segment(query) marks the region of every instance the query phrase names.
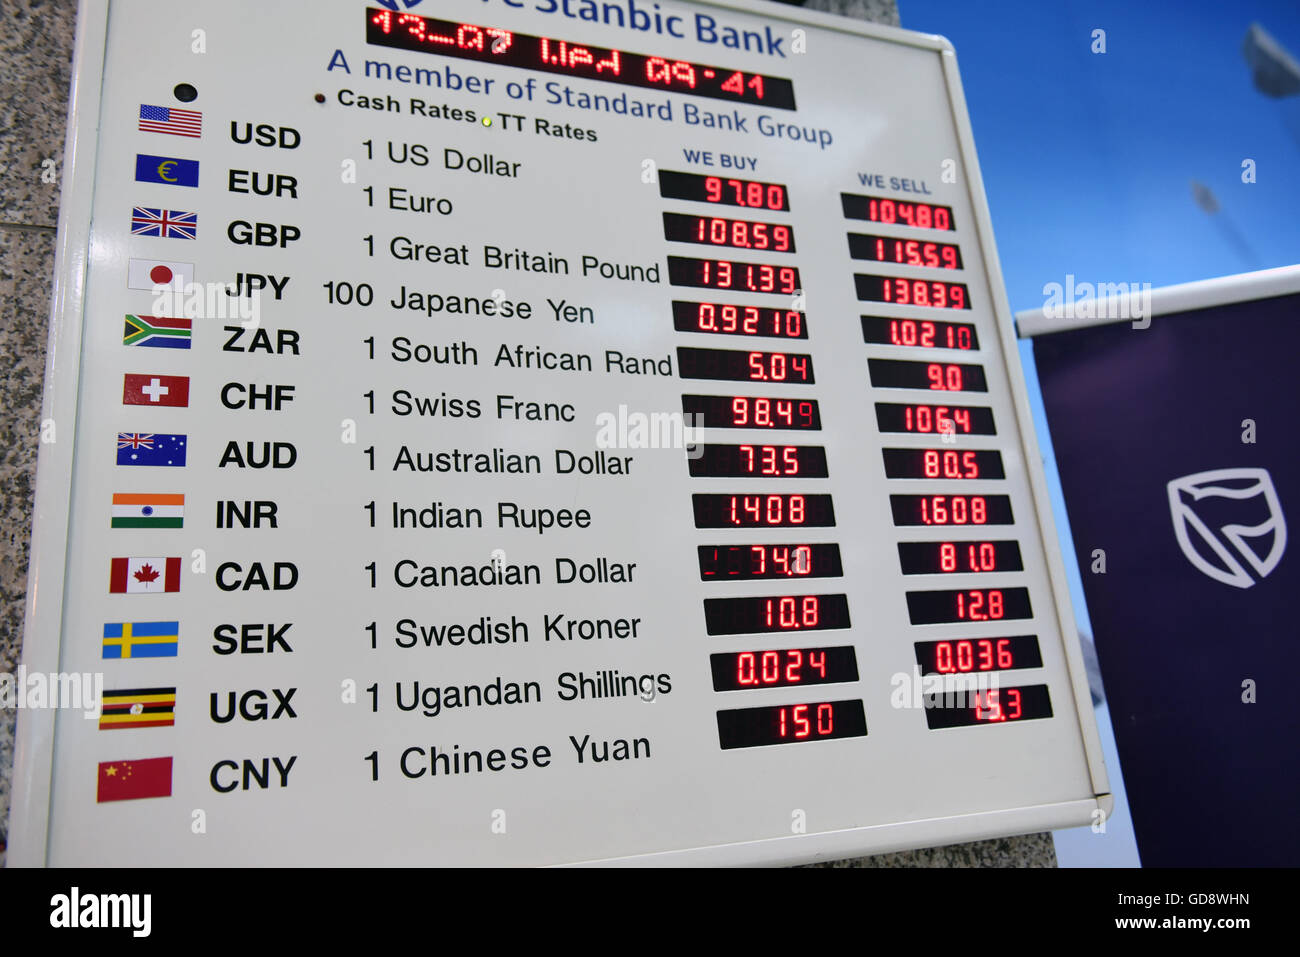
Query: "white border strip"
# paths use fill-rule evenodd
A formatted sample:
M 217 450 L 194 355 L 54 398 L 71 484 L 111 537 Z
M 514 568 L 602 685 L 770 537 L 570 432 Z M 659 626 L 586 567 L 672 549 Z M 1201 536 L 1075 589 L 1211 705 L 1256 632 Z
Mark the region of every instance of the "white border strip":
M 1183 313 L 1232 303 L 1271 298 L 1300 292 L 1300 264 L 1162 287 L 1150 291 L 1151 316 Z M 1018 335 L 1022 338 L 1132 320 L 1127 318 L 1108 318 L 1129 315 L 1130 296 L 1101 298 L 1090 302 L 1090 309 L 1104 318 L 1057 318 L 1049 316 L 1044 307 L 1017 313 L 1015 318 Z
M 52 673 L 60 671 L 62 619 L 71 486 L 76 441 L 84 288 L 89 252 L 90 222 L 99 133 L 99 121 L 109 4 L 81 1 L 78 8 L 65 148 L 44 393 L 40 419 L 56 423 L 56 442 L 40 444 L 36 477 L 22 660 L 29 672 Z M 18 709 L 6 864 L 10 866 L 43 866 L 46 862 L 56 710 Z
M 900 823 L 649 854 L 589 861 L 565 866 L 642 867 L 725 866 L 787 866 L 830 861 L 1049 831 L 1091 820 L 1100 805 L 1109 816 L 1110 804 L 1085 799 L 1044 805 L 1038 805 Z

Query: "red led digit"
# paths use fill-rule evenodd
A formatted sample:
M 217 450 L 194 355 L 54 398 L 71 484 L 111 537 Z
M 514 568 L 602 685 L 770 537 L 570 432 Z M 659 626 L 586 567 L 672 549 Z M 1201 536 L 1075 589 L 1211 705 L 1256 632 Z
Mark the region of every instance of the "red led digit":
M 824 703 L 817 706 L 816 718 L 817 732 L 820 735 L 828 735 L 833 733 L 833 706 L 828 703 Z
M 646 79 L 655 82 L 671 83 L 671 75 L 668 61 L 659 57 L 649 57 L 645 67 Z
M 826 652 L 811 651 L 809 654 L 809 667 L 817 672 L 824 679 L 826 676 Z
M 810 721 L 807 716 L 808 705 L 803 704 L 793 707 L 795 730 L 795 738 L 804 738 L 808 737 L 812 730 Z
M 753 653 L 740 653 L 737 658 L 737 683 L 743 685 L 751 685 L 755 683 L 755 657 Z
M 736 397 L 732 399 L 733 424 L 737 426 L 745 426 L 748 422 L 748 403 L 744 397 Z
M 993 590 L 988 593 L 988 602 L 989 606 L 988 617 L 991 619 L 1001 619 L 1004 615 L 1004 597 L 1001 591 Z
M 786 652 L 787 658 L 787 662 L 785 668 L 785 683 L 797 683 L 803 680 L 801 672 L 803 655 L 802 651 L 795 649 Z
M 783 459 L 785 470 L 784 474 L 793 475 L 799 473 L 798 452 L 797 447 L 786 447 L 784 450 Z
M 1010 646 L 1011 644 L 1009 639 L 999 639 L 996 646 L 997 662 L 998 667 L 1002 669 L 1007 669 L 1012 667 L 1013 663 L 1013 656 Z
M 706 178 L 705 185 L 707 201 L 712 202 L 717 202 L 721 199 L 722 193 L 722 182 L 719 178 L 710 176 Z
M 1007 689 L 1007 708 L 1006 719 L 1011 720 L 1018 719 L 1022 715 L 1021 691 L 1017 688 Z
M 947 572 L 953 572 L 956 568 L 956 546 L 952 543 L 946 542 L 940 544 L 940 566 L 942 571 Z

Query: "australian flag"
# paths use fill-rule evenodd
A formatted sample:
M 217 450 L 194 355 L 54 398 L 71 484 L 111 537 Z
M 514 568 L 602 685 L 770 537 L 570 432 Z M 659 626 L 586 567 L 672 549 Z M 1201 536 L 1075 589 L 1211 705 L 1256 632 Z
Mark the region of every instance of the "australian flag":
M 117 433 L 117 466 L 143 466 L 184 467 L 186 463 L 187 436 L 183 434 L 139 433 Z
M 132 217 L 132 235 L 193 240 L 197 238 L 197 213 L 142 207 L 134 207 Z

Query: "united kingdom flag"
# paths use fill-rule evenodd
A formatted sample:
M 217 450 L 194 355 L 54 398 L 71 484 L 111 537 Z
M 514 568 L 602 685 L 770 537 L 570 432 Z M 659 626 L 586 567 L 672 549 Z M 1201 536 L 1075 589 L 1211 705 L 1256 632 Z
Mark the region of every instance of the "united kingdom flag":
M 134 207 L 132 217 L 132 235 L 195 240 L 197 237 L 197 213 L 142 207 Z

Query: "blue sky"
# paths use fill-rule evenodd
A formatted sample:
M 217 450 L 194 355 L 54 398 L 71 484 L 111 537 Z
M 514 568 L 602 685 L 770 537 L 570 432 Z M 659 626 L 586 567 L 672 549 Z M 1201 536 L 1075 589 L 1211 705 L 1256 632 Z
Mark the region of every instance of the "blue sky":
M 1072 273 L 1082 281 L 1147 282 L 1157 286 L 1300 262 L 1300 97 L 1275 101 L 1255 91 L 1240 49 L 1249 24 L 1255 20 L 1300 59 L 1300 4 L 1293 0 L 1142 2 L 1107 0 L 1003 0 L 977 4 L 964 0 L 898 0 L 904 28 L 945 34 L 956 47 L 1012 309 L 1041 306 L 1043 285 Z M 1227 229 L 1193 203 L 1189 182 L 1194 178 L 1211 187 L 1220 202 Z M 1248 157 L 1257 161 L 1257 183 L 1241 183 L 1241 162 Z M 1105 29 L 1107 53 L 1091 53 L 1091 32 Z M 1230 240 L 1234 228 L 1255 252 L 1248 260 Z
M 904 28 L 947 35 L 956 48 L 1010 303 L 1014 312 L 1043 305 L 1043 286 L 1072 274 L 1080 281 L 1148 283 L 1155 287 L 1300 262 L 1300 95 L 1277 101 L 1255 91 L 1241 49 L 1250 22 L 1259 22 L 1293 57 L 1300 58 L 1300 2 L 1293 0 L 1122 2 L 1115 0 L 898 0 Z M 1117 803 L 1108 834 L 1100 838 L 1083 828 L 1055 833 L 1061 866 L 1134 866 L 1138 859 L 1107 708 L 1097 715 Z M 1022 342 L 1020 351 L 1077 619 L 1086 634 L 1091 630 L 1029 342 Z M 1192 200 L 1191 179 L 1211 187 L 1221 212 L 1212 218 Z M 1092 30 L 1106 30 L 1106 54 L 1091 52 Z M 1242 183 L 1242 160 L 1256 161 L 1256 183 Z
M 1043 305 L 1043 286 L 1073 274 L 1078 281 L 1148 283 L 1155 287 L 1300 262 L 1300 95 L 1278 101 L 1256 91 L 1241 49 L 1249 25 L 1257 21 L 1296 58 L 1300 58 L 1300 4 L 1293 0 L 1240 0 L 1234 5 L 1198 0 L 1123 2 L 1116 0 L 1001 0 L 981 5 L 957 0 L 898 0 L 904 28 L 947 35 L 956 48 L 1008 295 L 1013 312 Z M 1029 342 L 1020 349 L 1079 622 L 1091 634 Z M 1189 183 L 1194 179 L 1212 188 L 1222 212 L 1213 218 L 1195 204 Z M 1106 30 L 1106 54 L 1091 52 L 1093 29 Z M 1242 183 L 1242 160 L 1255 159 L 1256 183 Z M 1253 254 L 1248 259 L 1234 236 L 1241 237 Z

